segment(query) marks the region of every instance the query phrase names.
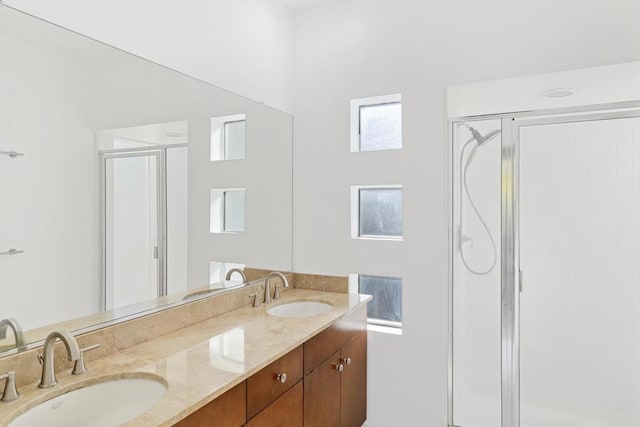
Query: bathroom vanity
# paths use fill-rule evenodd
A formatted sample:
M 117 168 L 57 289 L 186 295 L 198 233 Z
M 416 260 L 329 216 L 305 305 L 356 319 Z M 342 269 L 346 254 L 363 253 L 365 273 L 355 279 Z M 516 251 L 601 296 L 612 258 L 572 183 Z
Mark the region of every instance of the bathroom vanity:
M 291 289 L 284 293 L 279 301 L 257 307 L 247 305 L 111 354 L 87 362 L 88 371 L 80 376 L 71 375 L 62 358 L 64 350 L 57 345 L 56 356 L 62 370 L 57 373 L 58 385 L 47 390 L 39 389 L 36 381 L 20 387 L 21 399 L 0 405 L 0 426 L 8 426 L 12 420 L 36 406 L 73 390 L 123 378 L 141 378 L 154 380 L 165 385 L 166 393 L 148 410 L 123 424 L 129 426 L 295 426 L 361 426 L 366 418 L 366 381 L 367 359 L 366 306 L 371 297 L 363 295 L 328 292 L 304 289 Z M 268 310 L 279 305 L 301 301 L 320 302 L 332 306 L 328 311 L 306 317 L 285 317 L 269 314 Z M 153 322 L 159 329 L 169 318 L 158 318 Z M 198 303 L 216 305 L 216 296 Z
M 212 420 L 219 420 L 219 425 L 258 427 L 274 426 L 291 427 L 300 426 L 321 427 L 336 426 L 353 427 L 360 426 L 366 421 L 366 385 L 367 353 L 366 308 L 362 307 L 334 322 L 326 329 L 270 364 L 232 389 L 175 425 L 181 427 L 210 425 Z

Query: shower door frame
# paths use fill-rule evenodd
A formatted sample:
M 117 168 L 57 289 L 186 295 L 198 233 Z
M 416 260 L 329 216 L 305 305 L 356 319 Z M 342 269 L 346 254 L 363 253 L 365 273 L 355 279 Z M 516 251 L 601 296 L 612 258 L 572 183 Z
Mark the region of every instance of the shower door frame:
M 174 148 L 184 148 L 189 146 L 185 142 L 180 144 L 158 145 L 147 147 L 103 150 L 99 151 L 100 175 L 100 306 L 102 311 L 106 311 L 107 297 L 106 229 L 106 210 L 107 206 L 106 197 L 106 175 L 107 167 L 106 163 L 108 159 L 139 157 L 155 157 L 157 161 L 156 165 L 157 191 L 157 218 L 158 248 L 157 252 L 158 258 L 158 297 L 167 295 L 168 291 L 167 274 L 167 259 L 168 255 L 167 240 L 167 160 L 167 150 Z
M 475 427 L 453 425 L 454 411 L 453 369 L 454 347 L 454 307 L 453 292 L 455 244 L 455 237 L 453 183 L 454 166 L 456 157 L 454 141 L 454 127 L 457 123 L 500 119 L 502 132 L 501 151 L 501 302 L 501 427 L 520 427 L 520 338 L 519 333 L 520 303 L 519 298 L 522 291 L 522 274 L 520 269 L 519 248 L 519 156 L 520 128 L 530 126 L 632 118 L 640 118 L 640 102 L 623 102 L 625 103 L 603 104 L 590 106 L 453 118 L 448 119 L 447 157 L 447 171 L 448 241 L 448 322 L 447 423 L 447 427 Z

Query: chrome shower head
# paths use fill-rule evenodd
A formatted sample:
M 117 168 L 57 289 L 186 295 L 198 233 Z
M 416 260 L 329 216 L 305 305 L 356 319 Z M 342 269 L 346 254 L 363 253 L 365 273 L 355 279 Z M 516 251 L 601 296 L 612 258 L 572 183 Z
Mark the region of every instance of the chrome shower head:
M 483 136 L 479 131 L 463 122 L 460 122 L 459 125 L 463 126 L 469 130 L 472 135 L 473 139 L 477 141 L 478 147 L 490 141 L 496 136 L 501 133 L 501 129 L 497 129 L 490 132 Z
M 483 135 L 478 132 L 475 128 L 469 126 L 468 128 L 471 133 L 478 144 L 478 146 L 480 146 L 488 142 L 496 136 L 501 133 L 501 130 L 499 129 L 494 130 L 490 132 L 483 136 Z

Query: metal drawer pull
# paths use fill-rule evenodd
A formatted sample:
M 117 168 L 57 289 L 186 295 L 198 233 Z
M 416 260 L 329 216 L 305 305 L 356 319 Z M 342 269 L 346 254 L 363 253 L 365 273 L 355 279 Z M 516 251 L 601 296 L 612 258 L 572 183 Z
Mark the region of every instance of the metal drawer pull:
M 334 369 L 335 369 L 340 372 L 343 372 L 344 368 L 344 365 L 342 363 L 334 365 Z
M 5 252 L 0 252 L 0 255 L 13 255 L 20 254 L 24 253 L 24 250 L 18 250 L 14 248 L 12 248 Z
M 276 380 L 284 384 L 287 380 L 287 375 L 286 373 L 276 374 Z
M 24 156 L 24 153 L 20 153 L 15 151 L 0 151 L 0 154 L 6 155 L 10 157 L 11 158 L 15 158 L 19 156 Z
M 348 358 L 340 358 L 340 363 L 344 364 L 348 366 L 351 365 L 352 361 L 350 357 L 346 357 Z

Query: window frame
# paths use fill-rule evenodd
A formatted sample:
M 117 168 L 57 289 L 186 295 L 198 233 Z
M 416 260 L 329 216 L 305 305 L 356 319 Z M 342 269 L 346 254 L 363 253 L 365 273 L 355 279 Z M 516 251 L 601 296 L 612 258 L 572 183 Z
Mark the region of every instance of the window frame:
M 210 234 L 242 234 L 246 233 L 246 188 L 209 188 L 210 196 L 209 207 L 210 211 L 209 216 L 209 230 Z M 243 231 L 229 231 L 226 229 L 227 225 L 226 213 L 227 193 L 231 192 L 242 192 L 244 197 L 243 226 Z M 214 208 L 214 202 L 218 201 Z M 214 223 L 213 218 L 216 218 Z
M 403 186 L 399 184 L 388 184 L 384 185 L 351 185 L 351 238 L 361 240 L 372 240 L 395 241 L 403 241 L 404 235 L 404 195 Z M 361 190 L 382 190 L 397 189 L 401 191 L 401 199 L 402 213 L 401 217 L 402 225 L 402 234 L 398 236 L 368 235 L 369 234 L 362 235 L 360 231 L 361 203 Z
M 361 293 L 361 281 L 362 277 L 367 277 L 383 279 L 387 279 L 400 280 L 400 316 L 403 320 L 403 294 L 402 290 L 404 286 L 404 279 L 400 277 L 372 274 L 351 273 L 348 277 L 350 293 Z M 401 335 L 404 323 L 404 321 L 390 321 L 382 319 L 372 318 L 367 315 L 367 319 L 368 329 L 375 331 Z
M 388 148 L 377 150 L 361 150 L 361 112 L 363 107 L 383 106 L 384 105 L 399 104 L 402 110 L 402 98 L 401 94 L 394 94 L 390 95 L 376 96 L 351 100 L 350 135 L 350 151 L 356 153 L 363 153 L 385 151 L 397 151 L 403 149 L 402 114 L 401 112 L 400 147 L 396 148 Z
M 221 127 L 221 136 L 222 142 L 221 146 L 222 156 L 222 161 L 238 160 L 246 160 L 246 118 L 242 118 L 244 119 L 239 119 L 224 121 Z M 239 123 L 244 121 L 245 129 L 245 140 L 242 142 L 244 143 L 245 155 L 243 158 L 237 159 L 231 159 L 227 158 L 228 146 L 227 133 L 227 126 L 235 123 Z

